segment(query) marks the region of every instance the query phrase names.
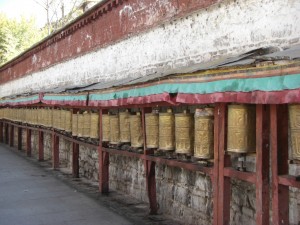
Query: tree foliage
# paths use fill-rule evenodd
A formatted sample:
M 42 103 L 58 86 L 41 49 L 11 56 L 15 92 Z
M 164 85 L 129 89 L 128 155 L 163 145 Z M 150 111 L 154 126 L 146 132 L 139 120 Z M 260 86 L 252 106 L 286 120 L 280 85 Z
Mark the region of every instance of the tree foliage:
M 0 65 L 1 65 L 13 58 L 30 47 L 34 44 L 39 41 L 44 37 L 45 37 L 46 33 L 43 29 L 38 29 L 35 22 L 35 18 L 26 19 L 22 16 L 20 20 L 13 19 L 9 19 L 5 14 L 0 14 Z

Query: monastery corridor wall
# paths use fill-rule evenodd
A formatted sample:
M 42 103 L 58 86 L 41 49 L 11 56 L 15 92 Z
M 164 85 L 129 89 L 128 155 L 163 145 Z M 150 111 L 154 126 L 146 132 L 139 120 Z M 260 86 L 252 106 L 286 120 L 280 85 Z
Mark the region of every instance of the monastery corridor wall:
M 299 43 L 300 31 L 300 2 L 296 0 L 279 1 L 275 0 L 224 0 L 217 4 L 191 14 L 182 18 L 171 21 L 134 36 L 69 60 L 59 62 L 52 66 L 46 67 L 42 70 L 31 73 L 22 78 L 11 81 L 2 85 L 0 91 L 0 97 L 54 88 L 59 86 L 88 84 L 98 82 L 115 80 L 127 77 L 135 77 L 139 75 L 146 75 L 211 61 L 234 54 L 241 54 L 260 47 L 275 46 L 280 48 Z M 135 21 L 134 8 L 142 8 L 142 5 L 132 7 L 124 3 L 120 12 L 126 12 L 132 16 L 131 20 Z M 50 62 L 44 62 L 41 57 L 33 55 L 31 60 L 32 64 L 39 63 L 49 66 Z M 87 39 L 91 38 L 92 30 L 83 30 L 81 35 Z M 57 43 L 47 48 L 48 52 L 59 51 Z M 68 43 L 80 52 L 81 43 Z M 175 10 L 170 7 L 170 11 Z

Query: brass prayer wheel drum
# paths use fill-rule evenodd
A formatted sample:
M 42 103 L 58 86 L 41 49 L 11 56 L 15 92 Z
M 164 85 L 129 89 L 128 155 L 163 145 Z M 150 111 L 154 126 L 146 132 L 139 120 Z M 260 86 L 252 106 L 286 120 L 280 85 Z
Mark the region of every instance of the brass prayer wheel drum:
M 102 117 L 102 141 L 106 142 L 110 141 L 110 118 L 109 114 L 103 114 Z
M 89 137 L 90 135 L 90 121 L 91 123 L 90 113 L 86 111 L 86 112 L 83 113 L 84 122 L 83 123 L 83 137 Z
M 291 132 L 291 136 L 292 154 L 292 158 L 298 160 L 300 160 L 300 106 L 299 104 L 297 105 L 289 105 L 289 120 Z
M 202 159 L 209 159 L 213 158 L 214 147 L 213 142 L 214 144 L 214 117 L 213 108 L 206 108 L 202 110 L 198 109 L 197 108 L 194 116 L 195 120 L 195 130 L 194 153 L 194 157 Z
M 110 138 L 109 140 L 110 144 L 119 144 L 120 142 L 120 133 L 119 120 L 119 116 L 117 115 L 109 115 L 110 129 Z
M 77 134 L 78 137 L 83 137 L 83 135 L 84 127 L 83 129 L 84 123 L 84 118 L 83 114 L 80 114 L 80 113 L 76 116 L 78 117 L 78 121 Z
M 61 130 L 65 130 L 66 120 L 65 121 L 66 115 L 65 110 L 61 109 L 63 110 L 60 110 L 60 125 L 59 129 Z
M 96 139 L 100 138 L 99 137 L 99 113 L 91 113 L 90 116 L 91 120 L 90 125 L 90 137 Z
M 188 113 L 185 110 L 183 113 L 175 114 L 175 152 L 178 153 L 182 154 L 193 155 L 193 143 L 194 139 L 193 120 L 192 114 Z
M 71 132 L 72 130 L 72 111 L 70 110 L 65 110 L 65 131 L 67 132 Z
M 163 150 L 167 150 L 167 151 L 176 149 L 175 148 L 175 125 L 174 116 L 171 109 L 167 109 L 169 110 L 165 113 L 159 113 L 159 149 Z
M 72 136 L 77 136 L 78 134 L 78 114 L 72 114 Z
M 159 140 L 159 117 L 157 113 L 147 113 L 146 115 L 145 113 L 145 118 L 146 136 L 146 147 L 149 148 L 158 148 Z
M 142 125 L 141 116 L 139 112 L 137 112 L 136 115 L 131 115 L 130 118 L 130 130 L 131 146 L 136 148 L 143 147 L 143 138 Z
M 237 153 L 244 153 L 255 152 L 256 148 L 256 132 L 255 128 L 256 120 L 256 115 L 255 106 L 249 105 L 228 105 L 228 116 L 227 151 Z
M 120 131 L 120 141 L 124 143 L 126 143 L 130 142 L 130 123 L 129 119 L 130 115 L 127 109 L 125 112 L 121 112 L 119 113 Z

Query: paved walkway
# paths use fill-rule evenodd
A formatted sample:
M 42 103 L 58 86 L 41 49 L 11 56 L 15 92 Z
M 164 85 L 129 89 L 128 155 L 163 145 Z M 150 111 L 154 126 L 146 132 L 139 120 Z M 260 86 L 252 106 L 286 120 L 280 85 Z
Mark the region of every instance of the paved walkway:
M 5 145 L 0 144 L 0 225 L 90 225 L 99 224 L 103 225 L 110 224 L 124 225 L 133 224 L 127 219 L 110 210 L 104 206 L 102 206 L 92 199 L 74 189 L 45 171 L 21 157 Z

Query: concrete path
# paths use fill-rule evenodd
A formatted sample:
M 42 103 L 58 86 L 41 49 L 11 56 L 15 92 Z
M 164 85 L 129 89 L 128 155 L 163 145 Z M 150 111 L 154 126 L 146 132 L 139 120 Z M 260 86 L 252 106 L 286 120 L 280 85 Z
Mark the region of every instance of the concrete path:
M 102 225 L 111 224 L 123 225 L 132 224 L 126 219 L 105 207 L 100 205 L 95 201 L 82 193 L 78 192 L 59 180 L 29 162 L 4 145 L 0 143 L 0 225 L 91 225 L 98 224 Z

